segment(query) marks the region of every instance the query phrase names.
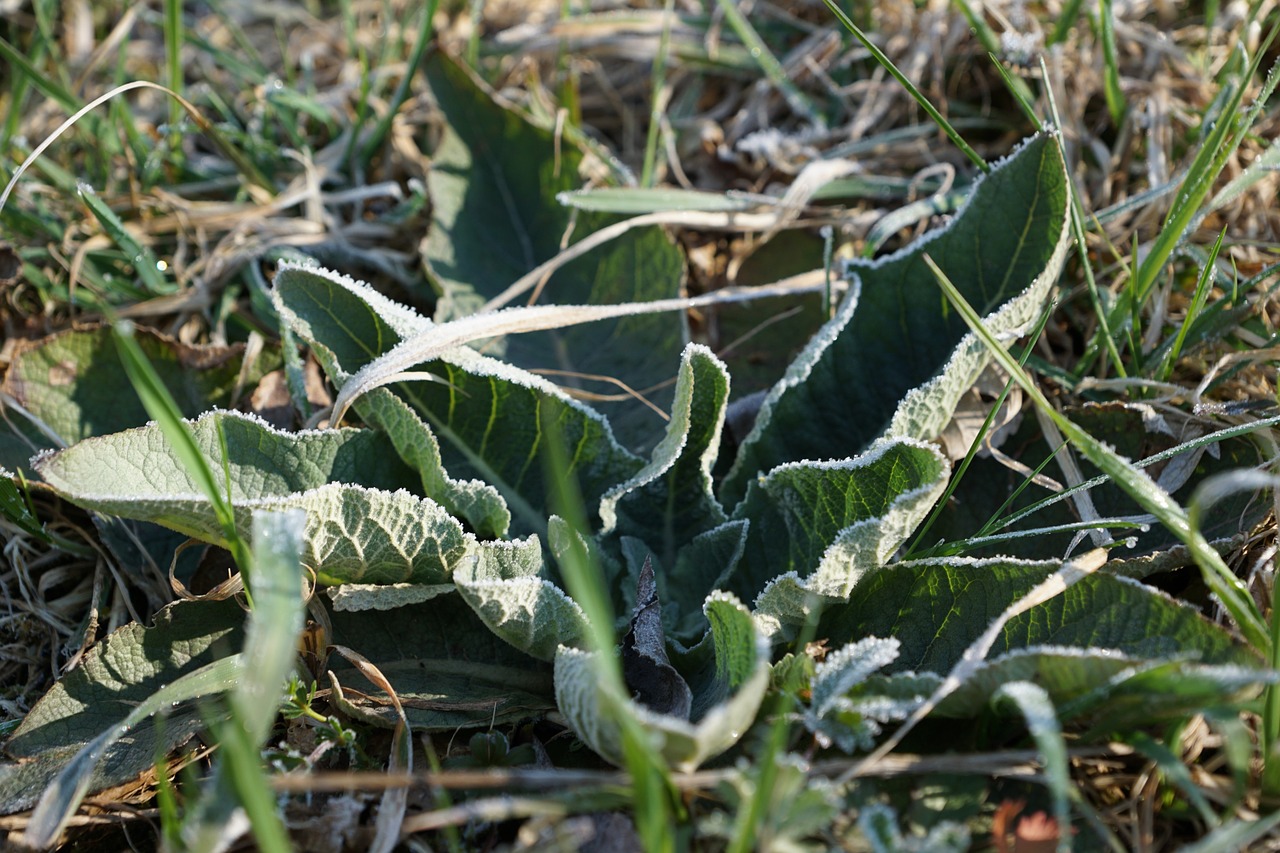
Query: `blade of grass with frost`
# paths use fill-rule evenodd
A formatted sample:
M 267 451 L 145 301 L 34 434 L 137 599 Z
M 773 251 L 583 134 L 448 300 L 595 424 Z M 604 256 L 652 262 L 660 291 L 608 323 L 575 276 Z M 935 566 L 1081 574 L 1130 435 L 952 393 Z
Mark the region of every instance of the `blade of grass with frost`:
M 177 703 L 234 689 L 243 674 L 242 657 L 238 655 L 221 659 L 183 676 L 157 691 L 135 707 L 122 722 L 104 731 L 77 753 L 45 790 L 25 830 L 24 842 L 33 848 L 44 849 L 52 846 L 87 792 L 94 769 L 110 747 L 153 714 L 171 709 Z
M 1005 699 L 1014 703 L 1020 711 L 1035 742 L 1052 799 L 1054 814 L 1059 830 L 1056 848 L 1059 853 L 1069 853 L 1072 849 L 1070 827 L 1070 800 L 1080 798 L 1070 779 L 1070 764 L 1060 722 L 1049 694 L 1041 685 L 1026 681 L 1018 681 L 1003 684 L 992 697 L 993 703 Z
M 301 562 L 306 516 L 297 509 L 280 512 L 258 511 L 253 514 L 252 531 L 254 589 L 257 594 L 248 621 L 242 659 L 253 662 L 240 677 L 230 695 L 231 721 L 211 725 L 220 748 L 214 772 L 197 807 L 193 808 L 194 821 L 184 829 L 186 848 L 196 851 L 218 849 L 236 807 L 242 808 L 249 820 L 256 843 L 262 850 L 284 853 L 292 848 L 275 807 L 275 800 L 260 759 L 262 744 L 267 740 L 284 696 L 281 689 L 296 660 L 298 638 L 303 627 L 302 574 Z
M 572 531 L 560 566 L 567 590 L 587 615 L 590 629 L 589 640 L 605 696 L 615 703 L 616 717 L 620 724 L 627 767 L 631 780 L 636 826 L 645 850 L 657 853 L 673 850 L 676 836 L 673 810 L 675 790 L 662 760 L 640 724 L 626 706 L 629 694 L 615 649 L 614 616 L 598 567 L 594 565 L 578 532 L 588 530 L 583 502 L 574 481 L 564 473 L 569 471 L 568 458 L 558 424 L 549 417 L 543 417 L 541 426 L 545 436 L 543 460 L 551 493 L 549 502 L 568 523 Z
M 1194 526 L 1211 506 L 1229 495 L 1240 492 L 1255 492 L 1269 488 L 1274 491 L 1280 484 L 1280 477 L 1257 470 L 1238 470 L 1210 476 L 1197 486 L 1189 502 L 1189 517 Z M 1264 792 L 1272 794 L 1280 791 L 1280 760 L 1275 756 L 1274 747 L 1280 736 L 1280 690 L 1273 685 L 1266 690 L 1262 719 L 1263 766 L 1262 785 Z M 1272 598 L 1271 646 L 1268 662 L 1273 669 L 1280 666 L 1280 619 L 1275 615 L 1280 601 L 1280 585 L 1273 585 Z M 1265 437 L 1263 439 L 1274 458 L 1275 442 Z
M 1280 426 L 1280 415 L 1258 421 L 1227 428 L 1180 444 L 1132 463 L 1135 468 L 1142 469 L 1196 449 L 1274 426 Z M 1003 529 L 1081 491 L 1105 484 L 1111 479 L 1105 473 L 1036 502 L 1008 517 L 998 521 L 994 518 L 981 528 L 983 532 Z M 1053 457 L 1051 453 L 1036 471 L 1037 474 Z
M 210 501 L 237 564 L 242 570 L 251 565 L 249 548 L 237 532 L 233 508 L 183 420 L 177 405 L 132 335 L 132 323 L 122 321 L 113 326 L 113 339 L 128 377 L 150 417 L 158 423 L 176 455 Z
M 981 449 L 983 440 L 987 435 L 996 416 L 1005 403 L 1014 383 L 1011 379 L 1006 381 L 1000 394 L 991 406 L 965 456 L 949 480 L 946 490 L 938 500 L 923 524 L 919 528 L 906 553 L 908 559 L 919 549 L 932 526 L 949 504 L 951 496 L 958 487 L 973 460 Z M 1035 343 L 1040 337 L 1057 303 L 1050 303 L 1041 314 L 1036 326 L 1028 335 L 1028 343 L 1018 360 L 1019 365 L 1024 365 L 1031 353 Z
M 1221 557 L 1190 522 L 1186 511 L 1139 469 L 1087 433 L 1055 409 L 1035 384 L 1028 379 L 1008 352 L 992 335 L 962 295 L 927 253 L 923 259 L 933 272 L 946 296 L 970 327 L 984 342 L 998 363 L 1022 386 L 1025 393 L 1048 415 L 1061 431 L 1091 462 L 1105 473 L 1127 494 L 1162 523 L 1186 546 L 1201 569 L 1206 584 L 1232 616 L 1241 632 L 1253 647 L 1269 657 L 1272 645 L 1267 626 L 1243 582 L 1226 566 Z
M 950 123 L 919 90 L 849 17 L 833 0 L 822 0 L 825 4 L 847 30 L 857 38 L 883 68 L 890 73 L 901 86 L 907 91 L 960 150 L 983 172 L 989 171 L 990 167 L 976 151 L 964 140 Z
M 330 423 L 339 424 L 354 401 L 373 389 L 409 378 L 423 378 L 418 375 L 405 375 L 413 366 L 434 360 L 450 350 L 477 340 L 527 332 L 542 331 L 619 317 L 667 311 L 681 311 L 716 304 L 822 291 L 826 284 L 819 280 L 810 285 L 792 287 L 783 282 L 770 286 L 743 288 L 727 288 L 697 297 L 669 299 L 611 305 L 540 305 L 475 314 L 445 323 L 435 324 L 406 339 L 356 372 L 343 386 L 334 402 Z

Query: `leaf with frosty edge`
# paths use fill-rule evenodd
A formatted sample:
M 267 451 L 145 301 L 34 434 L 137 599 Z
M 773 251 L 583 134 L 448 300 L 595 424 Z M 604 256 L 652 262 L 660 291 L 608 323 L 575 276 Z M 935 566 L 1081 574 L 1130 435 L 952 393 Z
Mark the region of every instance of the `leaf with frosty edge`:
M 445 123 L 426 179 L 432 204 L 432 226 L 421 247 L 426 268 L 440 294 L 436 319 L 444 321 L 470 315 L 540 264 L 558 254 L 572 222 L 571 243 L 617 220 L 615 216 L 571 210 L 557 201 L 557 193 L 581 187 L 584 156 L 573 142 L 549 129 L 534 126 L 509 107 L 499 103 L 465 67 L 438 51 L 424 63 L 424 73 Z M 485 351 L 529 371 L 551 369 L 570 373 L 548 377 L 560 384 L 616 398 L 594 401 L 625 445 L 640 452 L 647 449 L 662 435 L 662 418 L 625 390 L 641 393 L 660 410 L 667 410 L 672 394 L 666 383 L 688 335 L 682 317 L 639 315 L 490 341 Z M 649 227 L 625 233 L 555 271 L 540 287 L 539 304 L 612 304 L 678 297 L 686 271 L 683 253 L 660 227 Z
M 351 278 L 317 268 L 283 265 L 274 280 L 273 301 L 284 322 L 309 345 L 328 376 L 340 388 L 354 372 L 406 337 L 431 324 L 411 309 L 393 302 L 368 286 Z M 498 491 L 484 482 L 455 480 L 446 473 L 437 437 L 404 400 L 385 388 L 378 388 L 361 398 L 355 408 L 366 422 L 386 433 L 403 460 L 420 474 L 424 494 L 467 523 L 480 537 L 505 536 L 512 516 Z
M 226 485 L 239 528 L 247 539 L 253 510 L 299 508 L 307 511 L 305 558 L 323 583 L 444 582 L 476 542 L 442 507 L 407 490 L 417 479 L 395 454 L 384 434 L 352 429 L 281 433 L 255 417 L 231 412 L 211 412 L 189 423 L 198 446 L 218 475 L 225 469 L 230 479 Z M 223 544 L 223 533 L 209 502 L 174 453 L 157 425 L 91 439 L 39 459 L 36 466 L 49 485 L 73 503 L 98 511 L 161 524 L 207 542 Z
M 592 653 L 567 647 L 560 647 L 555 658 L 555 687 L 557 704 L 576 734 L 600 756 L 619 766 L 624 765 L 621 731 L 615 712 L 630 714 L 651 738 L 670 767 L 688 773 L 736 743 L 753 722 L 769 685 L 768 644 L 755 628 L 750 612 L 731 595 L 717 592 L 709 596 L 704 607 L 711 629 L 708 640 L 714 647 L 714 678 L 694 687 L 692 720 L 656 713 L 627 697 L 606 697 Z
M 855 284 L 833 320 L 824 326 L 769 393 L 722 486 L 720 496 L 727 507 L 742 500 L 755 477 L 782 464 L 801 460 L 844 459 L 859 453 L 880 436 L 936 439 L 989 359 L 986 349 L 956 313 L 948 309 L 922 256 L 927 253 L 985 316 L 985 323 L 995 334 L 1018 334 L 1030 327 L 1042 310 L 1050 287 L 1055 283 L 1069 242 L 1067 178 L 1057 136 L 1043 133 L 1030 139 L 978 181 L 968 201 L 952 222 L 882 259 L 850 262 L 848 271 Z
M 608 491 L 600 501 L 601 537 L 617 532 L 643 540 L 665 567 L 674 566 L 677 552 L 696 537 L 723 523 L 727 517 L 713 494 L 711 473 L 719 448 L 729 390 L 729 376 L 723 364 L 708 348 L 691 343 L 683 352 L 669 424 L 665 436 L 652 452 L 650 462 L 629 480 Z
M 545 379 L 459 346 L 438 359 L 415 367 L 415 372 L 431 374 L 438 380 L 400 383 L 395 391 L 430 430 L 435 442 L 430 448 L 418 441 L 424 459 L 437 448 L 444 468 L 461 482 L 473 481 L 496 491 L 511 510 L 516 533 L 541 532 L 545 521 L 546 486 L 541 458 L 542 418 L 553 418 L 571 452 L 568 474 L 577 478 L 589 512 L 594 512 L 604 491 L 632 476 L 643 464 L 615 440 L 609 423 L 597 412 L 568 396 Z M 379 322 L 379 313 L 390 302 L 367 286 L 319 268 L 288 267 L 277 274 L 277 294 L 287 308 L 292 303 L 298 335 L 339 353 L 330 378 L 340 386 L 356 368 L 395 346 L 412 325 L 405 307 L 396 307 L 397 326 Z M 305 293 L 318 288 L 330 306 L 322 310 L 303 309 Z M 360 354 L 351 367 L 341 359 L 341 353 Z M 368 336 L 362 352 L 354 339 L 357 333 Z M 359 408 L 375 422 L 387 415 Z M 348 317 L 359 318 L 350 331 L 342 327 Z

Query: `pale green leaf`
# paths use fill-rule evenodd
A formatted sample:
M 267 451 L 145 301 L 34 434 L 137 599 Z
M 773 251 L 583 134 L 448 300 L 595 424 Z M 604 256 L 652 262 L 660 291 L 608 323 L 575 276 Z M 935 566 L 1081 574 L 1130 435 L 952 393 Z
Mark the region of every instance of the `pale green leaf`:
M 369 286 L 341 275 L 316 268 L 284 266 L 274 279 L 273 301 L 282 318 L 310 347 L 333 382 L 340 386 L 354 373 L 404 338 L 430 327 L 431 323 L 409 308 L 393 302 Z M 478 536 L 504 536 L 510 523 L 510 512 L 495 488 L 479 481 L 456 481 L 446 473 L 437 438 L 410 406 L 388 389 L 374 389 L 357 404 L 357 410 L 368 423 L 385 432 L 404 461 L 421 475 L 423 494 L 437 502 L 455 516 L 467 522 Z M 408 385 L 401 392 L 411 395 L 413 388 Z
M 582 609 L 558 587 L 543 577 L 541 551 L 537 537 L 530 537 L 522 543 L 493 543 L 459 566 L 452 577 L 460 595 L 494 634 L 527 654 L 544 661 L 553 661 L 558 645 L 581 647 L 590 629 Z
M 405 426 L 403 413 L 388 405 L 378 409 L 360 408 L 373 392 L 356 397 L 357 408 L 372 420 L 390 426 L 400 449 L 412 446 L 418 455 L 408 457 L 422 472 L 429 494 L 447 469 L 453 477 L 480 482 L 473 489 L 496 489 L 514 512 L 522 532 L 541 532 L 547 490 L 540 458 L 541 417 L 555 417 L 572 452 L 569 474 L 577 478 L 589 508 L 594 509 L 604 491 L 633 475 L 642 463 L 615 440 L 609 424 L 601 415 L 564 394 L 547 380 L 464 347 L 445 348 L 434 360 L 414 368 L 439 380 L 401 383 L 395 388 L 435 437 L 428 441 Z M 373 289 L 319 268 L 286 267 L 276 277 L 277 298 L 282 304 L 282 315 L 293 312 L 297 334 L 338 354 L 330 378 L 337 384 L 347 383 L 352 371 L 369 366 L 373 358 L 394 348 L 412 324 L 403 308 L 396 328 L 377 320 L 385 298 L 372 298 Z M 444 468 L 434 470 L 436 447 Z M 324 295 L 313 304 L 310 300 L 313 290 Z M 453 506 L 463 504 L 464 497 L 450 497 Z
M 241 535 L 248 537 L 253 510 L 303 509 L 307 512 L 305 558 L 323 583 L 360 582 L 443 582 L 466 552 L 472 539 L 443 508 L 404 489 L 415 484 L 416 477 L 397 457 L 383 434 L 353 429 L 289 433 L 277 431 L 255 417 L 216 411 L 189 423 L 197 445 L 216 473 L 227 472 L 231 481 L 225 484 Z M 205 541 L 223 544 L 223 534 L 209 502 L 172 451 L 156 425 L 91 439 L 38 460 L 37 467 L 50 486 L 73 502 L 98 511 L 161 524 Z M 227 459 L 223 459 L 219 431 L 226 440 Z
M 104 435 L 145 424 L 150 419 L 120 364 L 108 327 L 83 330 L 69 330 L 16 347 L 0 389 L 28 413 L 6 410 L 0 424 L 0 465 L 30 471 L 29 458 L 40 450 L 71 444 L 91 436 Z M 278 353 L 270 350 L 247 366 L 244 362 L 245 346 L 190 346 L 151 331 L 137 331 L 137 342 L 186 417 L 193 417 L 211 407 L 229 407 L 241 373 L 247 390 L 279 363 Z M 35 418 L 52 436 L 30 419 Z

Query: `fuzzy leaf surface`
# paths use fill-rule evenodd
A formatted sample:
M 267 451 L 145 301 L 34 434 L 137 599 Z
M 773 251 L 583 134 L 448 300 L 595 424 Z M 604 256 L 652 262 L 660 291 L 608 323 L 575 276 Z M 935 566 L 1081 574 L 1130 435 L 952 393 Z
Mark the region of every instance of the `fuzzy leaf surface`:
M 851 262 L 848 272 L 856 285 L 841 305 L 835 318 L 824 326 L 770 392 L 722 487 L 721 498 L 729 506 L 741 499 L 755 475 L 791 461 L 850 458 L 881 436 L 901 436 L 932 440 L 944 429 L 957 403 L 990 359 L 983 346 L 955 312 L 949 311 L 922 256 L 929 254 L 985 316 L 987 325 L 998 334 L 1018 333 L 1035 320 L 1061 267 L 1068 241 L 1066 172 L 1056 137 L 1040 134 L 996 166 L 976 186 L 967 204 L 951 224 L 880 260 Z
M 435 583 L 446 580 L 473 540 L 442 507 L 405 489 L 416 484 L 414 474 L 399 460 L 384 434 L 352 429 L 284 433 L 253 417 L 227 412 L 213 412 L 190 423 L 196 442 L 215 472 L 228 472 L 227 487 L 239 530 L 248 537 L 253 510 L 306 510 L 306 559 L 324 583 L 361 582 L 404 582 Z M 211 505 L 172 451 L 157 425 L 88 440 L 38 460 L 37 470 L 58 493 L 84 507 L 129 518 L 158 523 L 211 543 L 226 544 Z M 220 435 L 224 438 L 227 457 L 223 459 Z
M 0 763 L 0 812 L 8 813 L 32 806 L 44 787 L 81 748 L 101 733 L 123 722 L 131 710 L 169 682 L 239 650 L 243 641 L 244 612 L 235 601 L 217 602 L 178 602 L 158 612 L 151 627 L 134 623 L 121 628 L 90 649 L 80 666 L 63 676 L 30 711 L 5 746 L 5 753 L 22 763 Z M 126 782 L 154 763 L 156 756 L 169 751 L 203 727 L 198 713 L 181 710 L 167 717 L 142 722 L 108 749 L 93 774 L 90 791 Z
M 463 347 L 416 369 L 440 380 L 402 383 L 395 390 L 430 430 L 431 440 L 414 433 L 390 401 L 377 402 L 376 390 L 357 401 L 357 410 L 370 421 L 388 428 L 397 439 L 398 447 L 421 472 L 429 494 L 447 471 L 477 494 L 494 489 L 514 512 L 518 533 L 541 532 L 546 517 L 544 471 L 540 458 L 542 417 L 554 418 L 571 452 L 570 473 L 577 478 L 589 509 L 594 509 L 605 490 L 631 477 L 643 464 L 617 442 L 608 422 L 598 413 L 564 394 L 545 379 Z M 333 363 L 324 365 L 334 383 L 341 385 L 352 372 L 393 347 L 418 324 L 430 323 L 401 305 L 392 307 L 395 326 L 380 319 L 389 302 L 367 286 L 319 268 L 288 267 L 276 277 L 277 299 L 293 314 L 295 331 L 308 342 L 319 343 L 334 355 Z M 456 507 L 465 499 L 456 495 L 449 499 Z M 316 292 L 324 302 L 310 302 Z M 435 468 L 437 448 L 441 467 Z
M 729 391 L 729 376 L 723 364 L 706 347 L 690 344 L 682 356 L 671 415 L 664 438 L 652 451 L 650 462 L 631 479 L 606 493 L 599 504 L 604 537 L 616 529 L 644 541 L 663 565 L 674 566 L 677 552 L 694 538 L 725 522 L 727 516 L 713 494 L 711 472 L 718 451 Z
M 273 298 L 277 309 L 293 331 L 309 345 L 331 380 L 340 387 L 352 373 L 393 347 L 403 338 L 431 325 L 429 321 L 409 308 L 391 301 L 367 285 L 338 274 L 314 268 L 284 266 L 275 278 Z M 356 408 L 363 419 L 388 435 L 403 460 L 420 474 L 423 493 L 463 520 L 480 536 L 502 536 L 510 524 L 510 512 L 498 491 L 484 482 L 456 480 L 447 475 L 438 438 L 409 405 L 415 386 L 405 385 L 399 397 L 389 389 L 376 389 L 362 398 Z

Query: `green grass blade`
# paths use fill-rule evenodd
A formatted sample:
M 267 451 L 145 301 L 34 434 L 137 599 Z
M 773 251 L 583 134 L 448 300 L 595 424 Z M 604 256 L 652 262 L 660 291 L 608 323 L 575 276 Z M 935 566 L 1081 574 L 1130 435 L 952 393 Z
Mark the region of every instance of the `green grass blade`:
M 1077 21 L 1083 4 L 1083 0 L 1067 0 L 1066 4 L 1059 14 L 1057 23 L 1046 41 L 1046 46 L 1052 46 L 1063 41 Z
M 174 400 L 132 335 L 132 324 L 122 320 L 113 327 L 113 337 L 124 368 L 150 417 L 158 423 L 174 452 L 211 502 L 232 554 L 242 571 L 251 565 L 249 549 L 237 530 L 233 511 L 209 464 L 198 448 Z
M 919 90 L 849 17 L 833 0 L 823 0 L 829 9 L 849 32 L 853 34 L 871 53 L 878 63 L 888 71 L 903 88 L 907 91 L 960 150 L 983 172 L 989 171 L 990 167 L 976 151 L 964 140 L 950 123 Z M 724 5 L 733 5 L 724 0 L 719 0 Z
M 1024 80 L 1011 74 L 994 52 L 989 52 L 988 56 L 999 73 L 1006 86 L 1014 97 L 1024 115 L 1029 121 L 1036 132 L 1043 130 L 1043 123 L 1035 111 L 1034 100 Z
M 1008 352 L 985 327 L 979 316 L 941 269 L 926 255 L 925 260 L 937 278 L 944 293 L 972 330 L 982 339 L 997 361 L 1022 387 L 1024 391 L 1050 418 L 1064 435 L 1096 466 L 1106 474 L 1127 494 L 1162 523 L 1185 545 L 1200 568 L 1206 584 L 1218 597 L 1248 642 L 1269 657 L 1272 643 L 1267 625 L 1243 582 L 1233 573 L 1190 520 L 1185 510 L 1140 470 L 1057 411 L 1033 382 L 1028 378 Z
M 1168 352 L 1157 376 L 1163 381 L 1167 381 L 1180 355 L 1189 330 L 1204 307 L 1213 279 L 1213 270 L 1221 249 L 1226 230 L 1225 226 L 1218 236 L 1203 267 L 1195 288 L 1191 304 L 1175 338 L 1172 348 Z
M 1258 72 L 1262 59 L 1280 30 L 1278 23 L 1270 31 L 1254 57 L 1241 81 L 1234 87 L 1217 121 L 1208 130 L 1181 186 L 1169 213 L 1151 249 L 1143 259 L 1131 291 L 1132 299 L 1140 304 L 1145 302 L 1159 274 L 1163 269 L 1211 190 L 1218 176 L 1238 147 L 1280 81 L 1280 61 L 1272 65 L 1261 92 L 1248 110 L 1241 111 L 1241 107 L 1248 84 Z
M 1104 97 L 1113 123 L 1117 128 L 1122 124 L 1126 106 L 1124 96 L 1120 86 L 1115 31 L 1115 20 L 1113 0 L 1101 0 L 1101 7 L 1099 12 L 1101 36 L 1104 59 Z
M 249 821 L 257 849 L 269 853 L 290 853 L 293 849 L 277 808 L 277 798 L 268 781 L 261 765 L 260 747 L 235 719 L 215 726 L 214 731 L 220 750 L 219 754 L 224 772 L 219 777 L 235 794 Z
M 153 252 L 141 243 L 130 233 L 121 219 L 89 185 L 81 184 L 78 189 L 78 196 L 101 226 L 106 235 L 130 258 L 135 271 L 146 289 L 153 294 L 161 295 L 173 293 L 175 288 L 167 281 Z
M 1128 376 L 1114 339 L 1110 324 L 1109 314 L 1102 302 L 1101 293 L 1088 258 L 1084 213 L 1074 181 L 1070 179 L 1067 184 L 1071 203 L 1071 225 L 1076 247 L 1086 279 L 1090 299 L 1099 322 L 1098 334 L 1102 337 L 1114 369 L 1119 376 Z M 1062 122 L 1052 87 L 1048 84 L 1049 74 L 1043 55 L 1040 59 L 1041 74 L 1054 126 L 1061 128 Z M 1087 363 L 1087 359 L 1082 359 L 1082 364 Z
M 993 695 L 993 701 L 1008 700 L 1015 704 L 1025 720 L 1037 747 L 1052 800 L 1054 814 L 1059 830 L 1057 849 L 1060 853 L 1071 853 L 1070 802 L 1078 795 L 1071 781 L 1069 760 L 1060 722 L 1048 692 L 1042 686 L 1026 681 L 1006 683 Z
M 75 111 L 81 108 L 82 102 L 39 69 L 33 65 L 30 59 L 6 40 L 0 37 L 0 55 L 11 68 L 22 73 L 26 79 L 47 97 L 59 103 L 69 111 Z
M 627 768 L 631 776 L 636 826 L 645 850 L 657 853 L 674 850 L 675 826 L 671 783 L 664 763 L 650 739 L 623 703 L 628 701 L 629 694 L 615 649 L 614 616 L 598 567 L 594 566 L 579 534 L 588 531 L 584 505 L 576 484 L 566 472 L 570 471 L 569 459 L 558 424 L 549 417 L 543 417 L 541 427 L 545 436 L 543 460 L 550 492 L 549 503 L 574 531 L 560 565 L 567 590 L 587 615 L 590 626 L 589 641 L 604 689 L 602 693 L 617 702 L 616 715 L 621 727 Z
M 641 188 L 649 188 L 653 186 L 657 146 L 661 130 L 663 104 L 662 91 L 666 78 L 666 70 L 669 48 L 671 22 L 674 16 L 674 0 L 665 0 L 663 11 L 663 23 L 658 50 L 651 73 L 651 92 L 649 121 L 640 182 Z
M 386 113 L 379 119 L 370 135 L 361 149 L 360 158 L 363 168 L 367 169 L 375 154 L 382 146 L 392 126 L 395 116 L 408 96 L 411 82 L 417 70 L 421 65 L 434 34 L 434 19 L 440 0 L 428 0 L 423 14 L 423 18 L 405 73 L 401 78 L 389 102 Z
M 164 13 L 163 30 L 166 59 L 167 85 L 173 91 L 179 93 L 183 90 L 184 76 L 181 55 L 184 38 L 184 32 L 182 22 L 182 0 L 164 0 Z M 181 152 L 178 127 L 181 115 L 181 106 L 176 102 L 171 102 L 169 121 L 169 145 L 172 152 Z

